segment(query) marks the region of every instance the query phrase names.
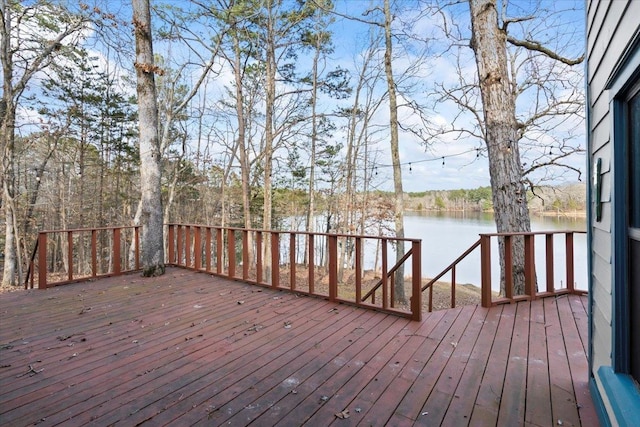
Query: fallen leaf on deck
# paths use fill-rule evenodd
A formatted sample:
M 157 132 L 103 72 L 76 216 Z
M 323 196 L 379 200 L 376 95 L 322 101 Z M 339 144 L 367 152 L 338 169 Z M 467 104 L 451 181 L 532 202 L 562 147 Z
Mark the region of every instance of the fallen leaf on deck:
M 340 419 L 344 419 L 349 418 L 349 410 L 345 410 L 341 412 L 335 414 L 336 417 Z

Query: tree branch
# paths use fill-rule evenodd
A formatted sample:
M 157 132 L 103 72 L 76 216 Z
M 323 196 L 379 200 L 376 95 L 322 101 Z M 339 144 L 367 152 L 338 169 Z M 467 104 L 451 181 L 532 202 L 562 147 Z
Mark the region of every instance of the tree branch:
M 579 57 L 575 59 L 566 58 L 547 48 L 538 42 L 529 40 L 520 40 L 508 35 L 506 40 L 510 43 L 515 46 L 522 47 L 526 48 L 526 49 L 539 52 L 547 56 L 552 59 L 559 61 L 565 64 L 570 66 L 575 65 L 582 63 L 585 57 L 584 54 Z

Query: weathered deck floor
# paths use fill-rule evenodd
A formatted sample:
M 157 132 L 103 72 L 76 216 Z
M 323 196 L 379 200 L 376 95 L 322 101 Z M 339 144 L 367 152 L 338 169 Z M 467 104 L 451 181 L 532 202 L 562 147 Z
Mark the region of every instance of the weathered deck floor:
M 470 306 L 426 314 L 423 322 L 414 322 L 394 316 L 251 286 L 179 269 L 169 269 L 164 277 L 148 279 L 129 275 L 51 289 L 0 295 L 0 426 L 100 425 L 248 425 L 266 426 L 429 425 L 509 425 L 597 425 L 597 420 L 587 385 L 587 332 L 586 297 L 567 296 L 486 309 Z M 349 411 L 346 420 L 335 416 Z

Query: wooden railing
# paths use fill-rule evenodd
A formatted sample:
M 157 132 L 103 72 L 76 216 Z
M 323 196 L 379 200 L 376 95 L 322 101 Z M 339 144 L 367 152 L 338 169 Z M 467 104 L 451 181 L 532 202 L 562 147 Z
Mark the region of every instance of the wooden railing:
M 389 237 L 249 229 L 170 223 L 167 227 L 166 260 L 168 264 L 268 287 L 321 297 L 335 301 L 397 314 L 417 320 L 421 318 L 422 292 L 429 290 L 428 311 L 433 309 L 433 290 L 435 283 L 451 272 L 451 307 L 456 307 L 456 267 L 472 253 L 480 247 L 481 303 L 486 307 L 493 305 L 568 293 L 583 294 L 587 291 L 575 287 L 574 234 L 585 234 L 579 231 L 559 231 L 516 233 L 485 233 L 461 255 L 425 285 L 421 285 L 421 241 L 417 239 L 397 239 Z M 33 288 L 36 281 L 41 289 L 59 285 L 140 270 L 140 226 L 44 231 L 39 233 L 25 282 L 25 288 Z M 522 237 L 524 250 L 524 294 L 518 295 L 514 292 L 513 255 L 513 240 Z M 495 252 L 497 239 L 502 239 L 505 249 L 505 263 L 504 292 L 499 295 L 491 290 L 492 273 L 500 268 L 497 257 L 492 256 L 492 244 Z M 402 241 L 410 247 L 389 269 L 392 258 L 389 247 Z M 536 237 L 544 240 L 544 260 L 536 268 L 535 245 Z M 558 283 L 555 276 L 555 261 L 564 257 L 564 279 Z M 553 237 L 564 234 L 564 253 L 558 253 Z M 397 280 L 403 280 L 402 287 L 397 286 Z M 539 289 L 538 283 L 543 281 L 544 289 Z M 397 294 L 401 288 L 405 296 Z
M 140 269 L 140 227 L 135 226 L 127 227 L 107 227 L 88 229 L 54 230 L 40 232 L 29 265 L 24 288 L 33 288 L 36 281 L 39 289 L 102 277 L 122 274 Z
M 167 264 L 190 269 L 271 288 L 293 291 L 302 294 L 322 297 L 330 300 L 397 314 L 417 320 L 421 318 L 421 240 L 342 234 L 248 229 L 180 224 L 168 224 L 167 243 Z M 401 259 L 389 270 L 388 265 L 390 243 L 407 242 L 410 247 Z M 406 294 L 403 302 L 396 290 L 396 274 L 405 264 L 409 265 L 408 272 L 402 275 L 410 285 L 402 287 Z M 366 249 L 376 252 L 376 261 L 371 260 L 371 254 Z
M 481 304 L 485 307 L 500 304 L 564 294 L 584 294 L 588 291 L 575 287 L 574 238 L 575 234 L 586 234 L 582 231 L 542 231 L 536 232 L 502 233 L 482 233 L 477 241 L 459 257 L 421 288 L 424 291 L 429 288 L 429 312 L 432 308 L 431 302 L 434 283 L 451 271 L 451 308 L 455 307 L 456 281 L 456 267 L 474 251 L 480 247 L 481 297 Z M 522 238 L 524 250 L 524 292 L 518 295 L 514 290 L 513 254 L 513 243 L 515 238 Z M 492 257 L 492 244 L 497 244 L 498 239 L 502 239 L 505 250 L 505 268 L 503 292 L 499 295 L 492 291 L 492 272 L 500 270 L 499 259 Z M 544 261 L 537 264 L 535 249 L 536 237 L 544 240 Z M 564 257 L 564 279 L 558 284 L 555 273 L 555 261 Z M 559 252 L 554 244 L 555 236 L 564 235 L 564 253 Z M 544 289 L 539 289 L 539 284 L 542 278 L 537 275 L 538 270 L 544 270 Z
M 432 313 L 433 307 L 433 289 L 437 281 L 451 271 L 451 283 L 450 302 L 451 308 L 455 308 L 456 304 L 456 268 L 461 261 L 462 261 L 478 247 L 481 245 L 481 238 L 469 248 L 441 272 L 438 274 L 421 288 L 422 291 L 429 290 L 428 305 L 428 311 Z

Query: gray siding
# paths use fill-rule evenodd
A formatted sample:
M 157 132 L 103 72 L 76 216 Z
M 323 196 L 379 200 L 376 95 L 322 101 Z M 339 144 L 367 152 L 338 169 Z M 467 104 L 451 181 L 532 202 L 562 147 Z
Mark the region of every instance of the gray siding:
M 592 283 L 591 296 L 593 300 L 592 314 L 592 360 L 594 373 L 601 365 L 612 365 L 612 293 L 612 206 L 611 202 L 612 186 L 613 146 L 611 142 L 612 120 L 610 113 L 610 95 L 605 87 L 638 28 L 640 24 L 640 0 L 616 0 L 612 1 L 590 0 L 588 4 L 587 19 L 587 77 L 589 96 L 590 127 L 589 131 L 590 145 L 589 160 L 593 166 L 598 158 L 602 159 L 602 193 L 603 209 L 601 222 L 595 222 L 595 209 L 592 209 L 591 228 L 592 269 L 591 274 Z

